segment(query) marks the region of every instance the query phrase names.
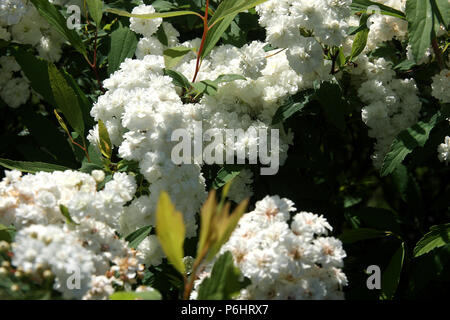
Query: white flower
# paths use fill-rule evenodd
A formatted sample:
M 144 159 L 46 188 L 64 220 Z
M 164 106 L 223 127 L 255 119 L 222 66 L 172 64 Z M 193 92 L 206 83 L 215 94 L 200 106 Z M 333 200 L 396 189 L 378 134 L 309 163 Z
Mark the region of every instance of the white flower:
M 139 33 L 147 37 L 152 36 L 158 29 L 162 22 L 162 18 L 151 19 L 135 18 L 131 17 L 130 20 L 130 29 L 137 33 Z M 155 9 L 150 5 L 142 4 L 132 9 L 132 14 L 150 14 L 155 13 Z
M 93 254 L 89 251 L 83 248 L 76 238 L 69 233 L 63 231 L 60 227 L 52 226 L 33 225 L 19 231 L 16 235 L 13 250 L 14 255 L 12 261 L 13 265 L 19 266 L 26 272 L 38 273 L 41 268 L 49 268 L 55 277 L 55 283 L 54 288 L 62 293 L 65 298 L 81 298 L 86 292 L 92 275 L 95 271 L 93 260 Z M 70 280 L 75 271 L 79 277 L 80 287 L 70 286 L 74 284 Z
M 241 291 L 237 299 L 340 299 L 344 297 L 342 289 L 348 283 L 345 275 L 340 268 L 343 266 L 343 259 L 346 255 L 339 240 L 331 237 L 322 237 L 331 227 L 325 219 L 311 213 L 302 212 L 295 215 L 294 220 L 290 228 L 287 222 L 290 217 L 290 212 L 295 211 L 293 204 L 290 200 L 275 196 L 271 197 L 267 196 L 261 201 L 257 202 L 255 210 L 244 215 L 228 241 L 221 249 L 221 254 L 229 251 L 233 256 L 235 264 L 241 271 L 243 275 L 251 280 L 251 284 Z M 205 266 L 195 285 L 195 289 L 191 297 L 196 299 L 198 287 L 204 279 L 210 275 L 213 262 Z M 273 221 L 269 224 L 261 224 L 261 212 L 285 212 L 285 216 L 280 215 L 275 221 L 266 215 L 264 219 Z
M 156 266 L 162 263 L 162 260 L 165 256 L 164 252 L 160 246 L 159 241 L 155 235 L 150 235 L 142 241 L 139 245 L 137 249 L 143 255 L 143 259 L 144 263 L 148 266 Z
M 91 175 L 97 183 L 104 181 L 105 177 L 105 172 L 102 170 L 93 170 L 91 173 Z
M 0 95 L 3 100 L 12 108 L 17 108 L 23 104 L 26 103 L 30 95 L 30 88 L 28 82 L 25 78 L 12 78 L 1 90 Z
M 431 79 L 433 80 L 432 87 L 432 95 L 443 103 L 450 103 L 450 70 L 448 69 L 443 69 L 440 74 L 436 75 Z
M 136 51 L 136 56 L 138 59 L 142 59 L 147 55 L 163 55 L 163 53 L 164 47 L 156 37 L 145 37 L 139 40 Z
M 446 136 L 444 142 L 438 146 L 438 157 L 441 162 L 445 162 L 448 165 L 450 162 L 450 137 L 448 136 Z

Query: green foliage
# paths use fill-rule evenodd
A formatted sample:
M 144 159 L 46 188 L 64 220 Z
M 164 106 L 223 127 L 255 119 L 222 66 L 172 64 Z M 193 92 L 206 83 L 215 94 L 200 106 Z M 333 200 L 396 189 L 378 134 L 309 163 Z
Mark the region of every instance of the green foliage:
M 350 56 L 348 60 L 352 61 L 360 55 L 364 50 L 366 46 L 369 33 L 369 29 L 365 28 L 357 33 L 352 46 L 352 51 Z
M 49 0 L 31 0 L 42 17 L 44 17 L 64 39 L 71 43 L 71 45 L 85 57 L 87 57 L 87 51 L 85 46 L 82 40 L 78 34 L 73 30 L 68 29 L 66 20 L 54 5 L 50 4 Z
M 379 3 L 375 1 L 363 0 L 353 0 L 351 6 L 354 12 L 359 13 L 367 13 L 367 9 L 371 7 L 373 8 L 377 6 L 380 10 L 380 14 L 388 15 L 402 19 L 405 19 L 405 14 L 402 12 L 385 5 Z
M 185 225 L 183 219 L 182 213 L 176 211 L 174 206 L 171 202 L 169 195 L 165 192 L 162 192 L 159 198 L 156 215 L 156 233 L 163 249 L 168 259 L 172 264 L 181 274 L 185 274 L 185 266 L 183 261 L 184 253 L 183 247 L 185 235 Z
M 406 156 L 412 152 L 416 148 L 424 146 L 428 139 L 431 131 L 435 126 L 440 116 L 439 112 L 429 118 L 427 121 L 421 121 L 409 128 L 401 132 L 394 141 L 383 162 L 380 172 L 381 176 L 385 176 L 390 174 L 396 170 L 402 163 Z
M 12 242 L 14 234 L 15 229 L 12 227 L 7 227 L 1 224 L 0 225 L 0 241 Z
M 250 284 L 249 280 L 240 281 L 242 276 L 240 270 L 234 266 L 233 257 L 230 252 L 226 252 L 218 258 L 213 267 L 210 277 L 204 279 L 199 287 L 198 298 L 200 300 L 228 300 L 239 294 L 240 290 L 246 287 Z
M 6 159 L 0 159 L 0 165 L 8 169 L 13 170 L 18 170 L 24 172 L 31 173 L 35 173 L 41 171 L 48 172 L 69 170 L 69 168 L 58 165 L 51 164 L 38 162 L 13 161 Z
M 125 240 L 129 242 L 129 246 L 134 249 L 136 249 L 143 240 L 148 237 L 148 236 L 152 230 L 152 226 L 147 226 L 139 229 L 133 232 L 127 236 L 126 235 Z
M 431 251 L 437 248 L 447 245 L 450 241 L 450 223 L 447 224 L 432 226 L 429 233 L 425 234 L 420 241 L 419 241 L 414 249 L 414 257 L 418 257 Z
M 86 1 L 89 11 L 89 12 L 95 22 L 97 27 L 100 27 L 103 14 L 103 1 L 101 0 L 88 0 Z
M 59 72 L 55 65 L 49 63 L 48 68 L 48 72 L 52 90 L 54 98 L 58 107 L 63 113 L 74 130 L 82 137 L 84 138 L 85 128 L 82 111 L 79 105 L 77 97 L 74 90 L 70 86 L 61 72 Z
M 110 8 L 105 11 L 107 12 L 122 16 L 128 17 L 132 17 L 144 19 L 168 18 L 173 17 L 188 15 L 199 15 L 195 12 L 191 11 L 177 11 L 165 13 L 140 14 L 132 14 L 122 10 Z
M 344 231 L 339 237 L 342 242 L 345 243 L 352 243 L 357 242 L 363 240 L 385 237 L 390 234 L 390 233 L 386 231 L 382 231 L 374 229 L 366 228 L 357 228 L 359 229 L 348 230 Z
M 435 8 L 432 4 L 433 0 L 407 0 L 406 7 L 406 16 L 408 23 L 408 28 L 409 42 L 412 48 L 412 53 L 416 61 L 418 61 L 423 57 L 430 46 L 432 40 L 436 37 L 436 33 L 439 28 L 439 20 Z
M 137 35 L 133 32 L 126 26 L 120 25 L 117 30 L 111 33 L 111 49 L 108 55 L 108 73 L 111 74 L 119 69 L 121 63 L 127 58 L 133 57 L 137 47 L 138 39 Z
M 51 104 L 55 104 L 48 74 L 48 62 L 44 60 L 39 58 L 32 54 L 19 47 L 13 49 L 12 53 L 14 57 L 21 67 L 22 70 L 30 81 L 32 86 L 35 91 L 42 95 L 47 102 Z
M 143 292 L 132 292 L 122 291 L 116 292 L 111 295 L 109 299 L 112 300 L 161 300 L 162 298 L 161 294 L 156 290 L 152 288 L 151 289 L 151 290 Z
M 237 176 L 238 176 L 244 167 L 244 165 L 224 165 L 219 171 L 213 183 L 213 187 L 214 189 L 218 189 L 224 186 L 225 185 Z
M 400 279 L 405 257 L 405 244 L 403 241 L 400 246 L 397 250 L 391 259 L 389 264 L 383 273 L 382 276 L 381 290 L 380 299 L 385 300 L 391 300 L 394 296 L 396 292 Z
M 66 219 L 66 223 L 74 225 L 77 225 L 77 223 L 73 220 L 67 207 L 63 205 L 60 205 L 60 209 L 61 213 Z
M 314 96 L 315 92 L 311 89 L 300 92 L 293 97 L 288 99 L 277 111 L 273 119 L 273 125 L 278 123 L 283 122 L 289 118 L 297 112 L 301 111 L 310 101 Z
M 165 65 L 167 69 L 170 69 L 178 65 L 178 63 L 182 60 L 184 56 L 193 51 L 192 50 L 191 48 L 181 47 L 175 47 L 173 48 L 169 48 L 164 51 L 164 55 Z
M 167 75 L 171 77 L 175 85 L 185 89 L 185 90 L 189 90 L 191 88 L 191 84 L 190 82 L 185 76 L 178 72 L 171 70 L 165 69 L 164 71 L 165 75 Z

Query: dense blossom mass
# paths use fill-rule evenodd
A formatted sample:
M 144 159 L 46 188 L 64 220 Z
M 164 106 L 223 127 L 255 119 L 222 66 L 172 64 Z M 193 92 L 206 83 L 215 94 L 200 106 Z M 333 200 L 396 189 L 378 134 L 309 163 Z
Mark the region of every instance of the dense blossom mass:
M 65 298 L 81 298 L 94 295 L 90 290 L 96 288 L 95 298 L 107 298 L 111 291 L 113 285 L 126 288 L 136 281 L 138 274 L 143 271 L 143 262 L 147 260 L 145 247 L 141 253 L 128 248 L 128 243 L 115 235 L 119 228 L 119 220 L 124 211 L 124 205 L 133 198 L 136 185 L 133 177 L 124 173 L 115 174 L 113 180 L 106 183 L 104 189 L 97 192 L 97 184 L 101 182 L 94 179 L 103 176 L 98 171 L 90 175 L 73 171 L 48 173 L 42 172 L 32 175 L 22 175 L 17 171 L 7 171 L 6 176 L 0 183 L 0 223 L 4 225 L 12 225 L 18 230 L 13 247 L 13 265 L 37 279 L 42 279 L 47 270 L 55 279 L 54 288 L 62 293 Z M 73 288 L 66 284 L 75 271 L 80 273 L 80 288 Z M 73 222 L 67 223 L 62 211 L 61 205 L 69 210 Z M 153 250 L 149 254 L 154 260 L 155 251 Z M 99 286 L 101 282 L 103 286 L 101 293 Z M 107 274 L 111 274 L 108 278 L 102 278 Z
M 277 120 L 280 115 L 290 117 L 301 108 L 309 111 L 306 92 L 317 91 L 325 81 L 339 88 L 347 84 L 358 106 L 348 112 L 372 139 L 373 146 L 370 150 L 373 167 L 381 169 L 395 140 L 401 132 L 417 123 L 431 104 L 450 104 L 450 61 L 441 57 L 431 45 L 420 59 L 415 59 L 412 45 L 408 43 L 408 22 L 396 14 L 384 15 L 374 6 L 367 12 L 367 44 L 354 58 L 355 32 L 366 16 L 352 14 L 351 0 L 270 0 L 255 6 L 262 37 L 236 47 L 228 40 L 215 47 L 200 61 L 198 57 L 204 41 L 179 34 L 182 29 L 160 18 L 146 19 L 135 17 L 122 19 L 95 31 L 95 54 L 113 45 L 104 38 L 112 30 L 127 31 L 127 37 L 136 37 L 132 51 L 113 72 L 102 81 L 97 73 L 111 57 L 99 53 L 99 61 L 89 62 L 102 94 L 88 96 L 93 103 L 90 113 L 96 124 L 86 134 L 91 147 L 77 145 L 84 137 L 70 136 L 68 140 L 85 151 L 86 160 L 96 152 L 104 154 L 104 144 L 110 142 L 112 156 L 102 157 L 104 169 L 85 173 L 71 170 L 25 174 L 15 170 L 6 171 L 0 185 L 0 225 L 16 229 L 11 245 L 0 242 L 0 249 L 10 247 L 9 257 L 13 267 L 39 284 L 52 279 L 52 288 L 68 299 L 107 299 L 117 291 L 146 292 L 146 287 L 137 287 L 149 267 L 153 272 L 168 260 L 155 232 L 157 205 L 161 192 L 166 191 L 177 210 L 183 214 L 187 239 L 198 237 L 199 212 L 207 197 L 207 190 L 212 174 L 209 165 L 224 165 L 241 155 L 249 164 L 234 177 L 228 196 L 236 204 L 257 193 L 255 171 L 266 164 L 251 163 L 254 150 L 266 150 L 269 156 L 276 154 L 281 166 L 285 165 L 295 140 L 293 131 Z M 237 268 L 252 283 L 239 292 L 236 299 L 343 299 L 348 280 L 343 270 L 346 253 L 340 240 L 331 236 L 333 228 L 324 216 L 304 211 L 298 212 L 290 199 L 267 195 L 248 210 L 219 253 L 230 252 Z M 0 41 L 17 46 L 0 56 L 0 102 L 16 110 L 30 101 L 36 106 L 43 97 L 33 90 L 20 55 L 29 54 L 52 63 L 60 61 L 66 41 L 28 0 L 0 0 Z M 202 150 L 210 150 L 214 163 L 189 153 L 187 163 L 175 163 L 172 152 L 180 142 L 172 137 L 180 128 L 194 141 L 199 128 L 208 134 L 200 138 Z M 442 166 L 450 164 L 450 138 L 445 132 L 432 147 L 433 161 Z M 426 96 L 417 75 L 401 68 L 410 64 L 419 68 L 436 60 L 435 72 L 429 75 Z M 191 295 L 195 299 L 204 280 L 210 277 L 214 261 L 203 264 Z M 62 13 L 70 4 L 86 9 L 83 0 L 49 0 Z M 403 51 L 391 59 L 374 51 L 389 50 L 383 45 L 394 41 Z M 405 13 L 407 0 L 378 0 L 378 3 Z M 132 14 L 154 14 L 158 8 L 141 2 L 132 9 Z M 229 129 L 240 130 L 241 134 L 232 145 L 216 137 L 226 137 Z M 135 247 L 128 237 L 144 229 L 150 230 Z M 267 132 L 277 128 L 278 136 L 266 141 L 252 133 Z M 310 113 L 333 113 L 339 105 L 324 106 Z M 360 183 L 339 182 L 339 190 L 345 193 Z M 187 53 L 168 62 L 167 49 Z M 195 92 L 201 83 L 214 84 L 210 92 Z M 304 102 L 295 101 L 294 109 L 282 109 L 299 96 L 306 97 Z M 353 213 L 352 203 L 344 199 L 346 214 Z M 321 137 L 316 150 L 320 154 L 326 146 Z M 446 34 L 447 29 L 442 25 L 436 31 L 438 37 Z M 118 170 L 122 162 L 138 168 Z M 73 286 L 73 273 L 78 275 L 79 285 Z M 69 112 L 68 123 L 72 127 L 74 115 Z M 192 265 L 193 258 L 186 255 L 184 262 Z M 58 118 L 62 127 L 70 134 L 63 120 Z M 180 86 L 180 77 L 190 83 Z M 41 104 L 40 113 L 49 114 Z M 57 90 L 49 86 L 50 93 L 55 94 Z M 21 133 L 28 134 L 27 124 Z M 83 110 L 82 119 L 90 112 Z M 214 139 L 214 149 L 208 148 Z M 311 154 L 300 148 L 300 153 Z
M 343 265 L 343 259 L 346 255 L 339 240 L 326 235 L 333 229 L 324 217 L 308 212 L 295 213 L 294 203 L 288 199 L 277 196 L 268 196 L 256 203 L 254 211 L 244 215 L 230 239 L 222 248 L 222 253 L 228 251 L 232 253 L 235 262 L 245 277 L 251 279 L 251 284 L 240 292 L 238 299 L 262 300 L 271 299 L 343 299 L 343 287 L 347 285 L 347 278 L 341 269 Z M 206 265 L 196 285 L 200 285 L 204 278 L 210 276 L 212 264 Z M 291 223 L 289 225 L 290 216 L 293 215 Z M 194 298 L 198 292 L 193 292 Z

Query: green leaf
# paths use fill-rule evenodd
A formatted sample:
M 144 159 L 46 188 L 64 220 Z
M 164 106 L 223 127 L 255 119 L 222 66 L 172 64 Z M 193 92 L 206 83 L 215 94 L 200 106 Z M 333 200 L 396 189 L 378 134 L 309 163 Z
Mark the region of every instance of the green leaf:
M 391 259 L 389 264 L 382 274 L 380 300 L 391 300 L 394 296 L 400 281 L 401 271 L 402 271 L 405 255 L 405 244 L 403 241 L 399 248 L 395 253 Z
M 135 292 L 121 291 L 113 293 L 109 298 L 109 300 L 161 300 L 162 298 L 161 294 L 156 290 L 152 288 L 151 289 L 150 291 L 140 292 Z
M 54 105 L 55 104 L 48 74 L 48 62 L 30 53 L 19 47 L 13 47 L 11 51 L 14 57 L 27 77 L 31 83 L 31 87 L 45 99 L 49 103 Z
M 418 293 L 422 293 L 425 287 L 433 287 L 433 284 L 437 282 L 444 284 L 449 281 L 450 251 L 450 244 L 443 246 L 431 251 L 414 259 L 413 262 L 410 273 L 409 289 L 409 293 L 414 299 Z
M 75 30 L 68 29 L 66 20 L 62 14 L 58 10 L 58 9 L 47 0 L 31 0 L 42 17 L 44 17 L 50 25 L 52 25 L 57 32 L 66 40 L 71 43 L 71 45 L 85 57 L 87 57 L 87 52 L 82 40 Z
M 441 22 L 445 27 L 447 30 L 450 25 L 450 2 L 447 0 L 431 0 L 432 6 L 433 4 L 433 9 L 435 13 Z
M 99 119 L 98 124 L 99 140 L 100 138 L 99 144 L 100 150 L 104 157 L 108 158 L 106 159 L 111 159 L 112 155 L 112 149 L 113 147 L 110 139 L 109 134 L 105 125 L 101 119 Z
M 406 60 L 403 61 L 394 66 L 394 70 L 406 71 L 412 69 L 415 65 L 416 67 L 416 63 L 415 61 L 406 59 Z
M 217 190 L 226 184 L 240 174 L 240 172 L 244 169 L 244 165 L 233 164 L 233 165 L 229 164 L 231 165 L 224 165 L 219 171 L 213 183 L 212 187 Z
M 419 241 L 414 249 L 414 257 L 417 257 L 427 253 L 434 249 L 447 245 L 450 241 L 450 223 L 446 223 L 448 224 L 436 225 L 431 227 L 429 232 L 422 237 Z
M 157 12 L 167 11 L 172 10 L 177 8 L 177 6 L 172 3 L 168 1 L 161 0 L 157 0 L 151 3 L 153 4 L 150 4 L 154 7 Z
M 351 27 L 348 33 L 349 37 L 350 36 L 354 35 L 364 30 L 368 29 L 368 25 L 367 23 L 370 16 L 371 15 L 367 13 L 363 13 L 365 14 L 362 14 L 360 19 L 359 26 Z
M 242 278 L 240 270 L 234 266 L 233 257 L 230 252 L 226 252 L 218 258 L 213 267 L 210 277 L 204 279 L 199 287 L 198 300 L 229 300 L 239 294 L 240 290 L 248 286 L 251 282 L 247 278 L 243 281 L 239 281 Z
M 424 146 L 428 139 L 431 131 L 436 124 L 441 114 L 437 113 L 428 120 L 419 122 L 413 126 L 401 132 L 393 142 L 384 160 L 380 173 L 383 177 L 388 175 L 395 171 L 402 163 L 406 156 L 412 152 L 415 148 Z
M 371 239 L 380 238 L 388 236 L 390 232 L 373 229 L 367 228 L 359 228 L 357 229 L 347 230 L 342 233 L 339 237 L 340 240 L 344 243 L 352 243 L 357 242 L 363 240 Z
M 168 259 L 179 272 L 184 275 L 185 273 L 185 265 L 183 261 L 184 255 L 184 250 L 183 248 L 186 230 L 182 213 L 176 211 L 175 207 L 172 203 L 168 194 L 163 191 L 160 195 L 156 212 L 156 233 L 160 243 Z
M 164 74 L 171 77 L 175 85 L 185 89 L 188 90 L 190 89 L 191 85 L 190 81 L 182 74 L 176 71 L 165 69 L 164 72 Z
M 389 230 L 396 233 L 401 233 L 401 225 L 396 214 L 392 211 L 387 209 L 372 207 L 365 207 L 358 210 L 354 210 L 353 215 L 355 217 L 361 222 L 363 226 L 371 229 L 382 230 Z
M 290 117 L 304 108 L 311 100 L 314 95 L 314 90 L 309 89 L 299 93 L 294 96 L 295 100 L 290 98 L 283 105 L 279 107 L 275 114 L 273 118 L 272 124 L 274 125 L 278 123 L 283 122 Z
M 235 16 L 240 13 L 248 10 L 268 1 L 269 0 L 236 0 L 238 1 L 232 0 L 225 0 L 222 2 L 227 2 L 232 6 L 225 9 L 216 20 L 220 20 L 219 21 L 228 17 L 229 16 Z M 215 21 L 210 21 L 213 22 Z
M 224 83 L 231 82 L 239 80 L 247 80 L 244 76 L 237 74 L 226 74 L 222 75 L 219 75 L 214 81 L 214 83 L 220 84 L 218 83 Z
M 164 24 L 161 24 L 156 33 L 156 36 L 161 43 L 165 46 L 169 46 L 168 39 L 167 35 L 164 28 Z
M 66 222 L 69 224 L 76 225 L 80 225 L 73 220 L 67 207 L 61 204 L 59 207 L 60 207 L 60 211 L 62 215 L 66 218 Z
M 39 162 L 34 162 L 16 161 L 5 159 L 0 158 L 0 165 L 8 169 L 13 170 L 18 170 L 22 172 L 33 173 L 42 171 L 46 172 L 63 171 L 70 170 L 69 168 L 62 166 L 51 164 Z
M 62 69 L 61 71 L 68 84 L 74 91 L 78 99 L 78 102 L 82 110 L 83 117 L 85 125 L 85 127 L 89 128 L 93 127 L 95 123 L 94 120 L 90 114 L 91 107 L 92 105 L 91 103 L 86 96 L 86 94 L 82 91 L 73 77 L 66 70 Z
M 133 232 L 127 236 L 126 235 L 125 240 L 129 242 L 129 247 L 136 249 L 143 240 L 148 237 L 152 229 L 152 226 L 145 226 Z
M 199 14 L 193 11 L 175 11 L 164 13 L 141 14 L 135 14 L 129 13 L 119 9 L 109 8 L 105 11 L 107 12 L 119 15 L 121 16 L 138 18 L 145 19 L 167 18 L 172 17 L 188 15 L 196 15 L 198 16 Z
M 369 33 L 369 29 L 363 29 L 357 33 L 352 46 L 352 51 L 350 56 L 348 61 L 352 61 L 360 55 L 364 50 L 366 46 Z
M 329 122 L 333 124 L 337 128 L 342 131 L 346 129 L 345 116 L 347 111 L 348 103 L 344 100 L 343 95 L 341 88 L 338 84 L 329 82 L 324 82 L 316 92 L 315 97 L 320 103 Z
M 100 27 L 103 13 L 103 1 L 101 0 L 87 0 L 86 2 L 88 6 L 89 12 L 96 24 L 97 28 L 99 28 Z
M 178 64 L 183 58 L 185 56 L 192 51 L 192 48 L 182 47 L 173 47 L 175 48 L 170 48 L 164 51 L 164 55 L 165 67 L 168 69 L 170 69 L 178 65 Z
M 0 224 L 0 241 L 12 242 L 14 235 L 15 229 L 12 227 L 7 227 L 2 224 Z
M 402 12 L 385 5 L 381 4 L 380 3 L 367 0 L 353 0 L 351 5 L 349 6 L 352 8 L 353 12 L 364 13 L 370 13 L 372 12 L 368 12 L 368 8 L 377 6 L 380 10 L 380 13 L 384 15 L 388 15 L 402 19 L 405 19 L 405 14 Z M 420 0 L 423 1 L 425 0 Z
M 438 19 L 432 7 L 430 0 L 407 0 L 406 7 L 406 16 L 408 23 L 408 32 L 409 42 L 411 46 L 411 51 L 416 62 L 423 58 L 426 52 L 429 48 L 432 40 L 436 37 L 436 32 L 439 27 Z
M 196 98 L 204 94 L 211 95 L 211 96 L 216 94 L 218 90 L 218 85 L 216 82 L 209 80 L 204 80 L 199 82 L 191 83 L 191 85 L 196 93 Z
M 114 72 L 119 69 L 121 63 L 127 58 L 131 58 L 134 56 L 137 46 L 138 42 L 138 38 L 137 34 L 132 31 L 127 27 L 120 24 L 117 30 L 111 33 L 111 47 L 110 51 L 108 55 L 108 74 L 112 74 Z
M 223 34 L 228 28 L 238 13 L 242 12 L 254 7 L 267 1 L 267 0 L 225 0 L 220 3 L 211 19 L 210 18 L 209 26 L 214 25 L 208 33 L 205 42 L 201 57 L 202 58 L 206 57 L 211 51 L 215 46 L 222 36 Z
M 62 73 L 60 73 L 54 64 L 48 64 L 48 72 L 52 90 L 53 91 L 53 95 L 58 107 L 63 113 L 69 123 L 76 132 L 84 139 L 84 131 L 85 129 L 82 110 L 79 105 L 78 98 L 71 86 L 69 86 L 65 78 Z

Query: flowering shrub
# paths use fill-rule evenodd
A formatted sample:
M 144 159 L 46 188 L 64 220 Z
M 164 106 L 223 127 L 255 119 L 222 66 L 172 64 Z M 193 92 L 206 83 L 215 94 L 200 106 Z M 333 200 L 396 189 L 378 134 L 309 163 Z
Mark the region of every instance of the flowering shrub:
M 0 0 L 0 104 L 2 120 L 0 165 L 5 168 L 0 185 L 0 298 L 17 299 L 39 298 L 90 299 L 396 299 L 431 297 L 448 293 L 450 184 L 450 159 L 449 2 L 438 0 L 157 0 L 153 1 L 49 0 Z

